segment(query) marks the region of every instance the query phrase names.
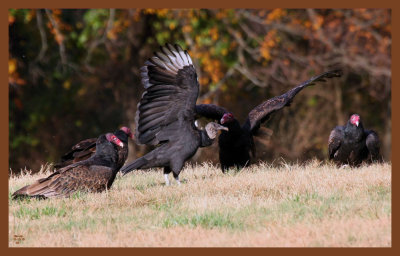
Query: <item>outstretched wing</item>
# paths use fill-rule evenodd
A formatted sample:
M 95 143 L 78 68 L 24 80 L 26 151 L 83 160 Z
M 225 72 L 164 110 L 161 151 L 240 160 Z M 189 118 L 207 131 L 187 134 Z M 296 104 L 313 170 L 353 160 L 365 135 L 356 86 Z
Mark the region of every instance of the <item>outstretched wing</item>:
M 344 138 L 344 127 L 342 126 L 337 126 L 331 131 L 328 142 L 328 147 L 329 159 L 333 159 L 336 153 L 340 146 L 343 142 Z
M 178 120 L 185 120 L 193 123 L 195 114 L 195 104 L 198 96 L 199 86 L 196 72 L 191 59 L 187 51 L 183 51 L 180 46 L 168 44 L 164 47 L 160 47 L 161 51 L 154 53 L 154 56 L 149 59 L 141 69 L 142 83 L 145 89 L 137 108 L 136 117 L 136 137 L 139 144 L 157 145 L 162 141 L 170 140 L 180 135 Z
M 341 77 L 341 70 L 333 70 L 325 72 L 306 81 L 295 87 L 284 94 L 277 96 L 266 101 L 254 108 L 248 115 L 248 117 L 243 127 L 243 128 L 253 132 L 258 129 L 261 123 L 269 119 L 271 114 L 278 110 L 279 110 L 286 106 L 289 106 L 295 96 L 304 88 L 317 82 L 326 82 L 325 78 Z
M 376 132 L 372 130 L 365 130 L 366 138 L 366 145 L 367 147 L 372 160 L 379 160 L 380 156 L 380 143 L 379 138 Z
M 229 113 L 228 112 L 226 109 L 213 104 L 200 104 L 195 106 L 197 107 L 195 108 L 197 117 L 203 117 L 219 121 L 223 116 L 225 113 Z

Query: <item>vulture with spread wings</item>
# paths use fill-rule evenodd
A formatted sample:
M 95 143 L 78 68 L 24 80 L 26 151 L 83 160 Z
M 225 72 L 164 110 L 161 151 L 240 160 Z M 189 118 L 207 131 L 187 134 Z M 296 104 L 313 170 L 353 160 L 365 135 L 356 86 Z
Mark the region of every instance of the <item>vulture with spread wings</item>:
M 359 166 L 364 161 L 370 162 L 382 160 L 380 156 L 380 145 L 379 138 L 376 132 L 372 130 L 365 130 L 358 114 L 353 114 L 345 126 L 337 126 L 331 131 L 328 142 L 329 158 L 339 165 Z
M 67 166 L 58 170 L 46 178 L 43 178 L 30 185 L 24 187 L 18 190 L 12 195 L 13 199 L 23 197 L 29 197 L 46 198 L 68 196 L 77 191 L 100 192 L 110 188 L 119 169 L 117 168 L 118 152 L 117 154 L 118 148 L 123 147 L 123 143 L 114 135 L 112 133 L 108 133 L 99 137 L 96 143 L 96 152 L 90 158 Z
M 222 131 L 219 137 L 219 155 L 222 171 L 224 172 L 231 167 L 241 168 L 249 165 L 251 160 L 250 153 L 254 158 L 255 152 L 255 147 L 253 137 L 257 132 L 261 124 L 269 119 L 273 113 L 281 109 L 286 106 L 289 106 L 296 95 L 304 88 L 317 82 L 322 82 L 326 81 L 325 79 L 341 76 L 341 70 L 332 70 L 313 77 L 290 90 L 282 95 L 274 97 L 262 103 L 249 112 L 248 116 L 244 124 L 241 126 L 238 120 L 234 117 L 232 113 L 221 107 L 211 104 L 201 104 L 196 106 L 196 113 L 200 116 L 216 120 L 219 120 L 220 124 L 230 129 L 227 131 Z
M 72 147 L 70 151 L 64 154 L 61 158 L 61 162 L 55 164 L 54 167 L 58 169 L 80 161 L 85 160 L 89 158 L 96 153 L 96 144 L 97 138 L 89 138 L 91 139 L 86 139 L 79 142 Z M 117 168 L 120 169 L 125 162 L 128 156 L 129 151 L 128 150 L 128 138 L 133 139 L 133 135 L 130 129 L 125 126 L 114 132 L 114 135 L 123 143 L 123 147 L 118 147 L 118 163 Z
M 198 148 L 211 145 L 219 130 L 228 130 L 227 128 L 212 122 L 207 124 L 204 130 L 199 130 L 195 125 L 195 108 L 199 90 L 199 86 L 196 71 L 192 61 L 187 51 L 183 51 L 179 45 L 166 44 L 159 52 L 155 52 L 153 57 L 149 59 L 141 69 L 142 83 L 145 89 L 137 108 L 136 117 L 136 140 L 138 144 L 157 145 L 155 149 L 132 162 L 125 165 L 120 171 L 125 174 L 136 169 L 146 169 L 154 167 L 164 167 L 164 174 L 166 185 L 169 185 L 168 174 L 172 171 L 174 177 L 179 184 L 178 176 L 185 162 L 194 155 Z

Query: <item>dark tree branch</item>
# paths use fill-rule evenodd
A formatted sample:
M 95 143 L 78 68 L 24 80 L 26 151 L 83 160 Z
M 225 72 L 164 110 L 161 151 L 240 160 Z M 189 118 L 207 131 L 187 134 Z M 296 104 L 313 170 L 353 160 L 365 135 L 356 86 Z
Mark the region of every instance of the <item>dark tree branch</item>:
M 88 53 L 85 60 L 85 65 L 91 73 L 92 71 L 93 73 L 93 69 L 89 64 L 92 57 L 93 52 L 95 48 L 102 44 L 106 42 L 108 32 L 112 29 L 113 25 L 113 22 L 115 18 L 115 9 L 110 9 L 110 12 L 106 27 L 103 34 L 99 39 L 95 39 L 89 46 L 88 51 Z
M 67 58 L 66 51 L 63 38 L 62 38 L 59 43 L 59 51 L 61 59 L 62 65 L 63 63 L 63 69 L 67 62 Z M 45 9 L 46 13 L 56 32 L 56 35 L 61 36 L 62 36 L 62 34 L 59 28 L 59 26 L 52 15 L 51 11 L 49 9 Z
M 48 48 L 46 32 L 45 31 L 43 23 L 43 19 L 42 14 L 40 9 L 39 8 L 36 12 L 37 26 L 39 30 L 41 41 L 41 48 L 39 53 L 35 61 L 36 62 L 40 62 L 43 58 Z

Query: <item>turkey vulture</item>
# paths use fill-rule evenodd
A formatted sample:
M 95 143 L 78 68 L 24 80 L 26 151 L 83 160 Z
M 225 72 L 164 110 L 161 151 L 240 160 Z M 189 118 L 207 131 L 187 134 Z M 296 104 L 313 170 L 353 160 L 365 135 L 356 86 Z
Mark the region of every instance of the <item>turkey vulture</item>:
M 241 126 L 238 120 L 234 117 L 232 113 L 221 107 L 211 104 L 201 104 L 196 106 L 196 113 L 201 116 L 219 121 L 222 125 L 229 128 L 229 131 L 222 131 L 219 137 L 219 158 L 222 170 L 224 172 L 231 167 L 241 168 L 250 164 L 250 153 L 254 158 L 255 152 L 255 147 L 253 139 L 253 135 L 257 135 L 257 131 L 259 130 L 261 124 L 269 119 L 273 113 L 281 109 L 286 106 L 289 106 L 296 95 L 299 92 L 304 88 L 317 82 L 325 82 L 327 78 L 340 77 L 341 75 L 341 70 L 332 70 L 313 77 L 279 96 L 274 97 L 262 103 L 250 111 L 244 124 Z
M 13 198 L 24 197 L 48 198 L 53 197 L 67 196 L 76 191 L 103 192 L 102 191 L 110 188 L 119 169 L 117 168 L 118 154 L 118 148 L 123 147 L 123 143 L 114 135 L 112 133 L 108 133 L 99 137 L 96 143 L 96 152 L 90 158 L 67 166 L 58 170 L 46 178 L 40 179 L 31 185 L 26 186 L 16 191 L 12 196 Z
M 376 132 L 372 130 L 364 130 L 359 114 L 353 114 L 345 126 L 337 126 L 331 131 L 328 143 L 329 159 L 331 159 L 339 165 L 359 166 L 364 160 L 370 161 L 369 162 L 382 160 L 379 152 L 380 148 L 380 144 L 378 136 Z
M 71 151 L 68 152 L 61 157 L 61 162 L 54 165 L 55 168 L 61 168 L 69 165 L 89 158 L 95 153 L 96 149 L 96 144 L 97 138 L 92 138 L 81 141 L 72 147 Z M 114 132 L 114 134 L 117 138 L 123 142 L 124 147 L 119 148 L 118 153 L 119 158 L 118 159 L 118 170 L 122 167 L 126 160 L 128 156 L 128 137 L 133 139 L 133 135 L 130 129 L 125 126 Z
M 135 135 L 137 144 L 158 145 L 155 149 L 123 167 L 120 171 L 125 174 L 136 169 L 146 169 L 154 167 L 164 167 L 164 174 L 166 185 L 169 185 L 168 175 L 172 170 L 175 180 L 180 184 L 178 176 L 185 162 L 194 155 L 198 148 L 211 145 L 217 134 L 218 130 L 228 130 L 227 128 L 212 122 L 207 124 L 204 130 L 199 130 L 195 125 L 195 106 L 199 91 L 199 86 L 196 71 L 189 54 L 178 45 L 166 44 L 159 52 L 155 52 L 153 57 L 146 61 L 141 70 L 142 83 L 145 89 L 137 108 L 136 117 L 136 128 Z

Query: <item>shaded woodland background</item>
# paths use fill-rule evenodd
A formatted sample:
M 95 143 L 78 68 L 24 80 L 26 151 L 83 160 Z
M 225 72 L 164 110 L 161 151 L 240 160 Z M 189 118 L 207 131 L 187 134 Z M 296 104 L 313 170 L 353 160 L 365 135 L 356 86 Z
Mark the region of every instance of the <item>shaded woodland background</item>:
M 254 9 L 132 9 L 128 10 L 102 9 L 48 9 L 44 10 L 10 9 L 9 15 L 9 167 L 16 173 L 22 168 L 38 170 L 41 164 L 57 161 L 70 147 L 80 140 L 118 129 L 123 124 L 133 129 L 136 106 L 143 90 L 140 81 L 140 67 L 158 46 L 170 42 L 176 42 L 189 51 L 197 67 L 201 88 L 198 103 L 213 103 L 228 108 L 243 122 L 251 109 L 268 98 L 279 95 L 312 76 L 335 67 L 341 67 L 344 72 L 343 77 L 305 89 L 295 99 L 291 106 L 276 114 L 263 126 L 274 134 L 256 138 L 258 160 L 271 162 L 282 157 L 287 162 L 306 160 L 310 158 L 326 159 L 328 135 L 334 126 L 345 124 L 350 114 L 359 112 L 366 127 L 375 129 L 381 137 L 383 158 L 390 161 L 391 155 L 391 11 L 387 9 Z M 217 162 L 217 142 L 211 147 L 199 150 L 191 162 L 209 161 Z M 150 150 L 145 146 L 139 146 L 130 142 L 130 161 Z

